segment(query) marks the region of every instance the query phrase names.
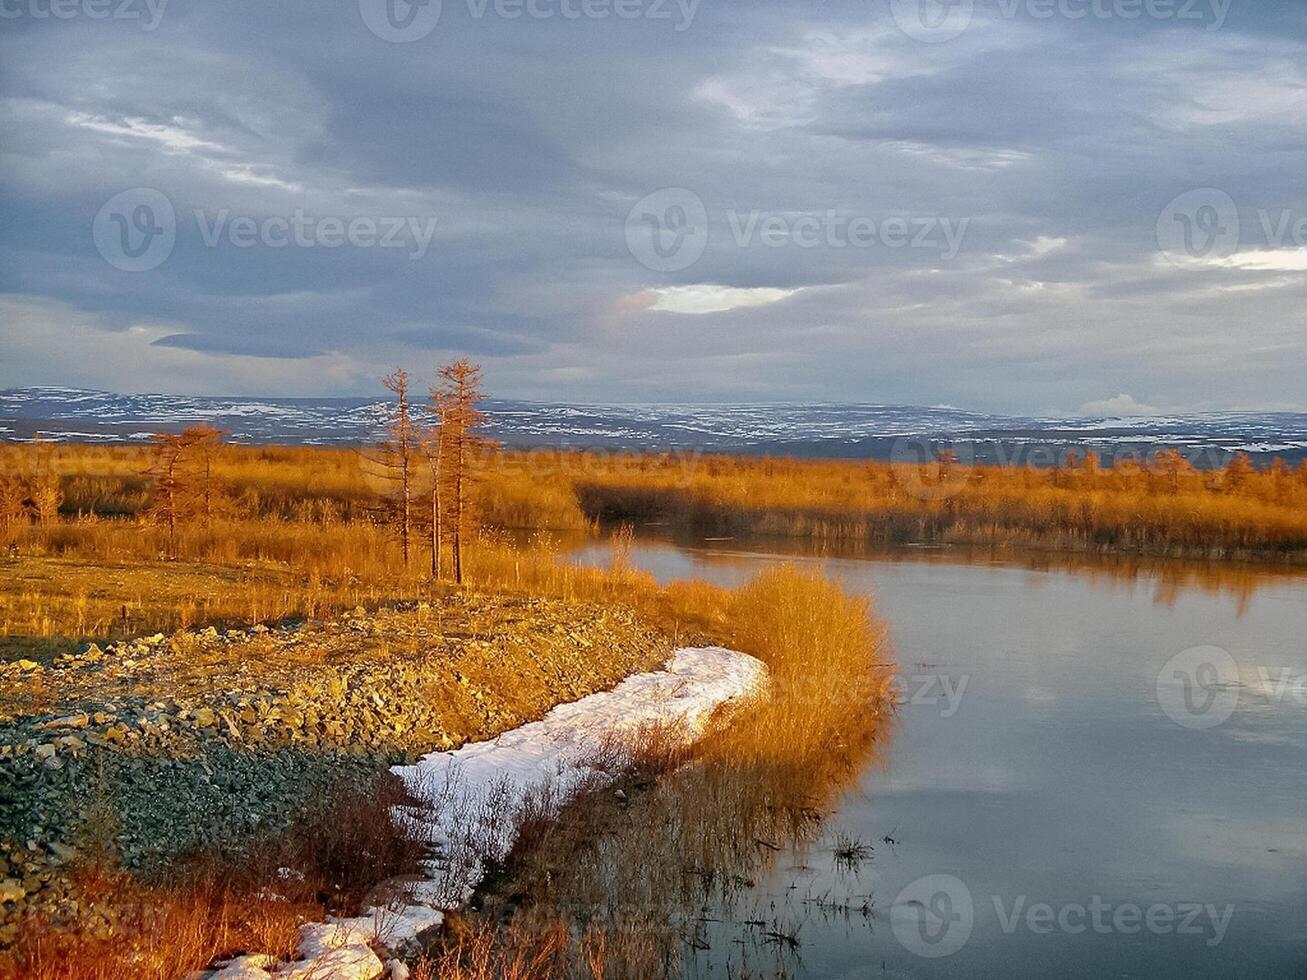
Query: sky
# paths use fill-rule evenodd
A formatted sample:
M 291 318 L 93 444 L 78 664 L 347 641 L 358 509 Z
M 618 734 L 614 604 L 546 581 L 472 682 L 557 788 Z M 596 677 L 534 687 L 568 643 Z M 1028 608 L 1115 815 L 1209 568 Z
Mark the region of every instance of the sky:
M 1004 413 L 1127 414 L 1213 410 L 1307 410 L 1307 294 L 1307 4 L 1245 0 L 533 0 L 0 0 L 0 386 L 65 385 L 136 393 L 371 395 L 396 364 L 425 379 L 439 362 L 465 354 L 481 362 L 494 395 L 557 401 L 822 401 L 944 405 Z

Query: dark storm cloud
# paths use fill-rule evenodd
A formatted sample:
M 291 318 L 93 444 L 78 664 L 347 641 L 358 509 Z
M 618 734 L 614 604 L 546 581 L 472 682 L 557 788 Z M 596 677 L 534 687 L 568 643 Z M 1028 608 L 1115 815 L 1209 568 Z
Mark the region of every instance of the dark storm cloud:
M 1297 324 L 1307 266 L 1291 229 L 1307 215 L 1300 156 L 1307 130 L 1307 15 L 1299 4 L 1233 0 L 1220 23 L 1206 0 L 1207 21 L 1063 15 L 1087 4 L 977 0 L 966 28 L 939 44 L 909 37 L 885 0 L 820 3 L 667 2 L 670 19 L 636 16 L 563 17 L 562 0 L 535 4 L 555 15 L 541 20 L 500 0 L 446 0 L 429 35 L 393 44 L 368 31 L 358 4 L 154 2 L 158 26 L 139 20 L 39 17 L 45 0 L 11 0 L 0 28 L 0 208 L 0 384 L 71 383 L 137 390 L 361 392 L 396 362 L 418 369 L 455 352 L 481 357 L 496 392 L 525 397 L 604 400 L 829 399 L 938 403 L 1020 412 L 1067 411 L 1123 393 L 1160 408 L 1304 406 L 1301 385 L 1307 342 Z M 1164 210 L 1182 192 L 1210 186 L 1229 194 L 1237 211 L 1238 250 L 1189 262 L 1159 248 L 1158 236 L 1185 233 Z M 689 262 L 666 262 L 627 237 L 633 204 L 663 187 L 704 210 Z M 157 228 L 132 201 L 113 218 L 101 213 L 108 200 L 134 187 L 160 192 L 173 210 L 172 237 L 142 272 L 118 244 Z

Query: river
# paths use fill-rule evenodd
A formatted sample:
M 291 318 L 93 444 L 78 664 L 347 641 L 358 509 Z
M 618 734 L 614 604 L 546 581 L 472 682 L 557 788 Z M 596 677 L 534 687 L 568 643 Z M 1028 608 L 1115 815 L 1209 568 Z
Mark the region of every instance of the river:
M 819 844 L 785 852 L 728 908 L 704 909 L 699 938 L 686 952 L 690 976 L 888 977 L 1283 978 L 1307 976 L 1307 578 L 1247 568 L 1061 559 L 999 560 L 944 551 L 820 556 L 761 542 L 639 539 L 631 559 L 663 579 L 696 577 L 730 586 L 778 558 L 818 566 L 852 591 L 873 596 L 877 613 L 890 624 L 902 700 L 890 739 L 844 795 Z M 834 853 L 838 834 L 873 848 L 863 861 Z M 610 549 L 597 543 L 577 550 L 577 561 L 607 563 Z

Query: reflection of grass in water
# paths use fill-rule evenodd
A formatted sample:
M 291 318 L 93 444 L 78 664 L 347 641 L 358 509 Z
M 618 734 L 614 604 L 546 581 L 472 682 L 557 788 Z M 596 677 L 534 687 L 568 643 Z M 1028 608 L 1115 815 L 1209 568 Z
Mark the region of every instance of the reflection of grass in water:
M 874 848 L 857 836 L 850 836 L 841 831 L 837 831 L 833 852 L 834 860 L 836 867 L 844 870 L 855 871 L 872 858 Z
M 803 922 L 810 912 L 803 904 L 745 909 L 752 887 L 787 851 L 818 845 L 826 816 L 854 775 L 867 763 L 882 733 L 889 678 L 882 659 L 883 635 L 864 601 L 848 597 L 832 584 L 786 567 L 766 572 L 737 595 L 731 607 L 732 643 L 766 661 L 771 681 L 766 695 L 736 708 L 701 741 L 689 758 L 666 733 L 645 733 L 617 787 L 593 788 L 572 801 L 555 821 L 526 820 L 504 876 L 479 895 L 480 910 L 459 922 L 430 968 L 432 977 L 522 976 L 646 977 L 682 974 L 719 928 L 735 928 L 746 940 L 731 975 L 785 975 L 795 967 Z M 849 840 L 853 856 L 868 856 L 868 845 Z M 763 974 L 749 959 L 751 949 L 767 968 Z M 595 943 L 605 943 L 600 963 L 594 959 Z

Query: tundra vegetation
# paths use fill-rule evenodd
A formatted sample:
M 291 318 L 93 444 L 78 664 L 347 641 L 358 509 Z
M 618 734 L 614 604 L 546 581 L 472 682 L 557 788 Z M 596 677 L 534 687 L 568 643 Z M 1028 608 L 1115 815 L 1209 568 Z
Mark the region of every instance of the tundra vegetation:
M 577 796 L 560 823 L 519 815 L 519 842 L 508 865 L 482 887 L 479 905 L 412 960 L 415 976 L 637 976 L 671 970 L 695 939 L 695 907 L 724 900 L 786 844 L 818 845 L 831 804 L 883 735 L 889 681 L 881 632 L 867 608 L 824 581 L 781 568 L 734 593 L 693 582 L 662 586 L 632 566 L 633 523 L 646 522 L 719 534 L 777 534 L 826 546 L 923 541 L 1113 553 L 1302 561 L 1307 555 L 1307 468 L 1256 469 L 1237 456 L 1225 469 L 1197 472 L 1175 454 L 1104 469 L 1091 457 L 1052 469 L 962 467 L 948 455 L 925 465 L 503 451 L 482 436 L 480 371 L 465 360 L 438 369 L 425 401 L 402 370 L 385 379 L 395 398 L 377 446 L 359 451 L 233 445 L 208 425 L 160 435 L 147 447 L 32 444 L 0 447 L 0 942 L 0 975 L 42 978 L 174 977 L 235 952 L 287 953 L 299 922 L 354 910 L 384 881 L 413 871 L 423 850 L 387 817 L 400 796 L 387 765 L 499 732 L 661 661 L 677 643 L 717 641 L 760 656 L 772 672 L 768 695 L 734 711 L 688 754 L 651 736 L 618 786 Z M 616 521 L 609 567 L 581 567 L 562 559 L 562 535 L 592 535 Z

